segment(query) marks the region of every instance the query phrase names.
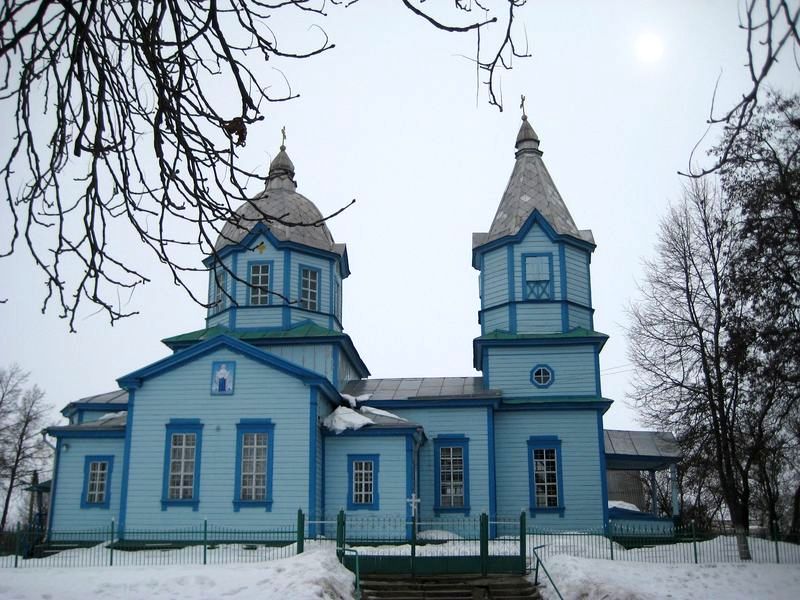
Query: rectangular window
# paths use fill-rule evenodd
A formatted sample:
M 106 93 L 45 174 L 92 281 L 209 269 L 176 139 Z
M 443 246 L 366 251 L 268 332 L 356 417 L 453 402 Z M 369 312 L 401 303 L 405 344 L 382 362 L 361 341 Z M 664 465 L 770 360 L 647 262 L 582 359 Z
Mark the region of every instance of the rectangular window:
M 354 504 L 373 504 L 374 465 L 372 461 L 364 460 L 362 461 L 355 461 L 353 467 L 353 500 Z
M 84 461 L 84 475 L 83 492 L 81 498 L 81 508 L 109 508 L 110 504 L 110 488 L 114 457 L 112 454 L 105 456 L 85 456 Z
M 552 256 L 548 255 L 524 255 L 524 270 L 525 274 L 524 291 L 524 298 L 527 300 L 547 300 L 552 298 L 551 265 Z
M 533 450 L 534 454 L 535 498 L 535 506 L 538 508 L 553 508 L 558 506 L 558 493 L 557 470 L 556 452 L 555 448 L 539 448 Z
M 106 492 L 106 487 L 108 468 L 108 463 L 104 461 L 99 461 L 95 462 L 91 462 L 89 466 L 89 476 L 87 492 L 87 502 L 91 504 L 99 504 L 105 502 Z
M 299 303 L 300 307 L 308 310 L 315 311 L 319 311 L 319 271 L 311 268 L 301 268 L 300 293 L 300 299 Z
M 434 512 L 458 512 L 467 514 L 469 510 L 469 439 L 462 435 L 451 434 L 439 436 L 434 439 L 434 475 L 435 495 Z
M 166 434 L 162 496 L 161 500 L 162 510 L 166 510 L 168 506 L 190 505 L 196 511 L 199 505 L 199 498 L 202 446 L 202 434 L 203 424 L 197 419 L 172 419 L 166 425 Z
M 449 508 L 456 507 L 463 508 L 464 504 L 464 472 L 463 447 L 442 447 L 440 450 L 440 506 L 444 508 Z
M 348 510 L 379 510 L 379 455 L 375 454 L 368 455 L 348 455 L 348 481 L 349 485 L 348 496 Z
M 333 301 L 333 313 L 335 317 L 341 321 L 340 306 L 340 297 L 339 299 L 340 291 L 340 285 L 338 281 L 334 279 L 333 286 L 334 284 Z
M 263 501 L 266 497 L 266 471 L 267 449 L 267 433 L 244 433 L 242 443 L 241 483 L 240 492 L 240 500 L 247 501 Z
M 272 503 L 272 493 L 271 489 L 274 439 L 274 425 L 270 419 L 242 419 L 237 425 L 237 447 L 235 481 L 233 504 L 235 511 L 239 511 L 242 507 L 262 507 L 269 511 Z
M 197 437 L 195 433 L 173 433 L 171 438 L 168 500 L 192 500 L 194 496 L 194 484 Z
M 531 513 L 542 512 L 557 512 L 563 517 L 564 505 L 562 487 L 561 441 L 555 436 L 531 436 L 528 441 L 528 455 L 530 498 L 530 507 Z
M 270 303 L 270 296 L 269 292 L 270 286 L 270 267 L 269 263 L 254 263 L 250 265 L 249 274 L 250 305 L 266 305 Z

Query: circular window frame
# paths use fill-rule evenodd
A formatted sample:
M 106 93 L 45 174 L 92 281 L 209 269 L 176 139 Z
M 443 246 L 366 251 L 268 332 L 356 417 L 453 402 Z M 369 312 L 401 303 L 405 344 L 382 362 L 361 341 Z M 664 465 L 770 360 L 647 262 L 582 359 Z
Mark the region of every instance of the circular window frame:
M 537 364 L 531 369 L 530 374 L 530 380 L 533 385 L 538 388 L 546 388 L 550 387 L 553 383 L 555 379 L 554 371 L 549 365 L 543 364 Z M 543 383 L 537 381 L 535 375 L 540 370 L 544 371 L 549 375 L 549 379 Z

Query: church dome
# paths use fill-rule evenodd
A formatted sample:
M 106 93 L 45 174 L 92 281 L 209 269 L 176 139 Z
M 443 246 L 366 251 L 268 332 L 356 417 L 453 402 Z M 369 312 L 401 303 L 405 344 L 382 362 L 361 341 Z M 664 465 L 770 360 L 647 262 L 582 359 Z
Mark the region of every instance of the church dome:
M 282 145 L 280 150 L 271 163 L 265 190 L 254 198 L 248 200 L 238 208 L 230 220 L 224 225 L 215 244 L 215 250 L 219 250 L 228 245 L 240 242 L 259 223 L 266 225 L 274 236 L 281 241 L 289 241 L 342 255 L 344 244 L 336 244 L 326 224 L 322 222 L 323 216 L 314 203 L 296 191 L 294 166 Z M 288 224 L 276 221 L 277 217 Z

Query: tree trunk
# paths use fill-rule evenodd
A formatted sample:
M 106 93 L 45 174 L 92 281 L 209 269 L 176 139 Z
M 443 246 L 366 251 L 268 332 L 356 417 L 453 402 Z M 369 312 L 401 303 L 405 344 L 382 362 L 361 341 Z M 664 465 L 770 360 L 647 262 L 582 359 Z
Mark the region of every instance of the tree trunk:
M 735 509 L 731 506 L 731 513 L 733 525 L 740 560 L 751 560 L 752 558 L 749 547 L 748 539 L 749 527 L 749 516 L 747 506 L 739 505 Z
M 796 544 L 800 539 L 800 485 L 798 485 L 794 494 L 793 503 L 792 521 L 790 531 L 790 540 Z

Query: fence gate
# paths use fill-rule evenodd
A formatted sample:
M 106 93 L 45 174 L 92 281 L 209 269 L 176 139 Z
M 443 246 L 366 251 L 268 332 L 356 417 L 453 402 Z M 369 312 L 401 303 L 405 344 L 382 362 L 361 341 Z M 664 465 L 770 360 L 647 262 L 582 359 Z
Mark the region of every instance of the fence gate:
M 349 569 L 356 570 L 356 560 L 361 574 L 402 574 L 421 575 L 524 573 L 526 566 L 525 534 L 525 514 L 518 519 L 490 521 L 488 515 L 483 514 L 478 517 L 428 521 L 398 517 L 346 517 L 343 511 L 337 516 L 337 547 L 340 551 L 340 558 Z

